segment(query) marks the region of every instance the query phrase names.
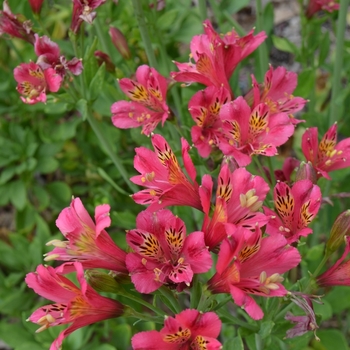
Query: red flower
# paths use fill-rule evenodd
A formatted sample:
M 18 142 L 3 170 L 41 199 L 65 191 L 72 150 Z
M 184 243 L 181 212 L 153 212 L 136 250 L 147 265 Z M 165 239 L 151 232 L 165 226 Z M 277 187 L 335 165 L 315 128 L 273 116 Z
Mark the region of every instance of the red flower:
M 73 0 L 73 12 L 71 25 L 71 29 L 76 35 L 83 21 L 88 22 L 86 23 L 92 24 L 93 21 L 97 14 L 93 11 L 101 5 L 107 1 L 105 0 Z
M 76 57 L 69 61 L 67 61 L 65 57 L 60 54 L 60 49 L 57 43 L 53 42 L 46 36 L 39 37 L 38 34 L 35 34 L 35 38 L 34 49 L 37 56 L 38 56 L 37 63 L 44 70 L 50 68 L 55 69 L 56 73 L 63 77 L 66 75 L 66 71 L 69 70 L 72 74 L 76 75 L 80 75 L 83 69 L 81 60 Z
M 72 200 L 70 207 L 63 209 L 56 222 L 57 226 L 68 241 L 53 240 L 46 244 L 55 246 L 53 251 L 46 254 L 45 260 L 80 261 L 84 268 L 102 268 L 112 270 L 121 273 L 128 273 L 125 264 L 126 253 L 122 249 L 117 246 L 105 230 L 106 227 L 110 226 L 111 222 L 109 215 L 110 206 L 105 204 L 96 207 L 95 212 L 95 224 L 78 197 Z M 70 266 L 64 265 L 63 270 L 67 272 Z
M 277 147 L 285 143 L 294 132 L 294 127 L 286 113 L 280 113 L 271 115 L 269 107 L 263 103 L 258 104 L 252 111 L 243 97 L 239 97 L 233 101 L 222 106 L 220 113 L 220 117 L 223 123 L 225 136 L 220 141 L 219 147 L 225 155 L 229 155 L 233 156 L 240 166 L 247 166 L 251 161 L 251 156 L 255 154 L 269 156 L 273 156 L 277 154 Z
M 176 217 L 168 210 L 161 210 L 154 213 L 147 211 L 142 212 L 137 216 L 136 223 L 137 229 L 128 231 L 126 238 L 129 245 L 134 251 L 134 253 L 129 253 L 126 259 L 126 263 L 136 290 L 142 293 L 150 293 L 164 285 L 178 286 L 181 290 L 185 285 L 189 286 L 192 280 L 194 273 L 202 273 L 206 272 L 211 268 L 212 262 L 211 256 L 204 242 L 204 236 L 203 232 L 196 231 L 186 236 L 186 228 L 183 221 Z
M 222 348 L 220 342 L 216 339 L 219 335 L 221 328 L 221 322 L 217 315 L 213 312 L 202 313 L 193 309 L 187 309 L 172 317 L 167 317 L 164 326 L 159 332 L 154 330 L 138 333 L 132 337 L 132 346 L 134 350 L 148 350 L 152 349 L 173 350 L 198 349 L 218 350 Z
M 134 167 L 141 175 L 132 177 L 131 181 L 139 185 L 148 188 L 131 196 L 137 204 L 151 204 L 147 209 L 151 211 L 157 210 L 166 206 L 175 205 L 184 205 L 193 207 L 202 210 L 202 206 L 200 200 L 198 190 L 198 185 L 196 181 L 196 170 L 188 154 L 189 145 L 185 139 L 182 139 L 182 156 L 185 168 L 190 178 L 186 176 L 180 167 L 179 163 L 172 150 L 164 138 L 160 135 L 152 135 L 152 142 L 155 152 L 143 147 L 136 148 L 136 155 L 134 161 Z
M 198 82 L 207 86 L 225 87 L 230 92 L 229 80 L 234 70 L 240 61 L 241 61 L 251 53 L 265 40 L 266 36 L 263 31 L 254 37 L 252 29 L 246 36 L 241 37 L 233 30 L 222 36 L 215 32 L 209 20 L 203 22 L 205 34 L 194 36 L 191 42 L 191 51 L 190 58 L 194 59 L 195 63 L 181 63 L 175 62 L 180 72 L 172 72 L 171 75 L 176 81 L 189 83 Z
M 29 0 L 29 3 L 32 9 L 33 13 L 38 14 L 40 13 L 42 5 L 44 1 L 45 0 Z
M 136 72 L 136 81 L 125 78 L 121 79 L 119 83 L 122 90 L 132 101 L 131 102 L 123 101 L 119 101 L 114 103 L 111 108 L 112 116 L 112 121 L 115 126 L 122 129 L 131 128 L 142 126 L 142 133 L 148 136 L 156 127 L 161 120 L 163 124 L 169 115 L 169 109 L 166 103 L 167 82 L 165 78 L 154 69 L 146 65 L 141 65 Z
M 219 115 L 221 107 L 230 100 L 230 94 L 228 90 L 223 87 L 218 88 L 214 86 L 210 86 L 204 90 L 197 92 L 191 99 L 189 103 L 189 110 L 192 117 L 196 124 L 197 125 L 192 127 L 191 132 L 192 140 L 199 153 L 203 157 L 208 157 L 215 146 L 218 146 L 221 133 L 222 125 Z
M 320 143 L 318 140 L 318 129 L 315 127 L 307 129 L 302 138 L 302 150 L 306 159 L 312 163 L 317 173 L 318 178 L 323 177 L 330 180 L 329 172 L 339 169 L 342 169 L 350 166 L 350 157 L 348 156 L 350 152 L 350 138 L 347 138 L 337 143 L 337 124 L 333 124 L 323 137 Z
M 17 89 L 20 94 L 24 95 L 24 97 L 20 96 L 23 102 L 29 104 L 34 104 L 40 102 L 46 102 L 46 91 L 57 92 L 59 89 L 62 81 L 62 77 L 58 75 L 54 69 L 50 68 L 44 70 L 38 65 L 33 62 L 27 63 L 23 63 L 19 66 L 14 69 L 14 77 L 18 84 Z
M 267 225 L 266 232 L 272 235 L 284 235 L 289 243 L 297 241 L 300 236 L 306 236 L 312 233 L 312 229 L 307 227 L 310 224 L 317 214 L 320 207 L 322 197 L 320 188 L 309 180 L 301 180 L 294 183 L 293 187 L 291 188 L 286 184 L 281 182 L 276 185 L 274 191 L 274 198 L 275 206 L 278 216 L 270 209 L 266 207 L 264 209 L 265 214 L 271 216 L 271 218 Z
M 76 262 L 74 265 L 80 285 L 80 289 L 68 279 L 56 273 L 55 269 L 49 266 L 45 267 L 42 264 L 37 267 L 36 273 L 28 273 L 25 280 L 28 286 L 41 296 L 48 299 L 53 300 L 56 304 L 46 305 L 36 310 L 29 318 L 31 322 L 39 324 L 41 326 L 36 332 L 42 331 L 50 327 L 58 325 L 72 323 L 69 327 L 61 332 L 56 340 L 51 345 L 50 350 L 59 350 L 64 338 L 77 329 L 96 322 L 111 318 L 117 317 L 122 315 L 124 311 L 123 305 L 117 301 L 101 296 L 89 286 L 84 278 L 84 273 L 82 265 Z
M 331 0 L 309 0 L 309 3 L 306 11 L 306 15 L 309 19 L 310 18 L 316 13 L 322 10 L 324 11 L 331 12 L 336 11 L 334 10 L 339 10 L 339 5 L 340 4 L 335 1 Z
M 269 108 L 270 116 L 281 113 L 286 113 L 290 115 L 290 120 L 293 124 L 297 124 L 303 121 L 295 119 L 292 114 L 301 110 L 308 101 L 300 97 L 294 97 L 292 94 L 297 85 L 297 74 L 293 72 L 288 71 L 283 67 L 277 67 L 275 70 L 271 65 L 270 68 L 265 75 L 264 83 L 259 85 L 254 76 L 252 76 L 253 88 L 245 97 L 248 102 L 253 97 L 254 101 L 252 105 L 253 108 L 261 103 L 265 103 Z
M 317 284 L 322 287 L 337 286 L 350 286 L 350 260 L 344 261 L 348 255 L 350 251 L 350 237 L 346 235 L 346 246 L 343 254 L 339 260 L 330 268 L 321 275 L 317 277 Z
M 226 228 L 229 235 L 221 244 L 216 267 L 216 274 L 208 281 L 209 289 L 214 293 L 230 293 L 235 303 L 246 310 L 246 311 L 253 319 L 257 320 L 263 318 L 263 313 L 261 309 L 249 294 L 257 295 L 267 297 L 283 296 L 287 294 L 287 290 L 283 287 L 281 283 L 284 279 L 279 275 L 298 265 L 301 259 L 297 249 L 287 245 L 286 239 L 281 235 L 274 237 L 262 237 L 260 228 L 256 227 L 255 233 L 242 227 L 236 227 L 231 224 L 226 224 Z
M 226 163 L 221 169 L 218 178 L 218 184 L 216 194 L 215 208 L 211 218 L 209 217 L 209 213 L 211 205 L 213 183 L 210 177 L 206 174 L 203 178 L 202 185 L 199 190 L 201 200 L 204 212 L 206 215 L 203 223 L 202 230 L 205 234 L 205 241 L 207 246 L 212 250 L 227 236 L 225 224 L 230 223 L 239 226 L 254 229 L 258 223 L 259 228 L 267 223 L 268 219 L 264 214 L 258 211 L 262 206 L 264 200 L 269 190 L 267 183 L 260 176 L 252 176 L 246 169 L 242 168 L 237 169 L 231 173 Z
M 19 38 L 28 42 L 32 44 L 34 43 L 34 33 L 31 29 L 31 25 L 30 21 L 21 19 L 21 15 L 19 19 L 18 16 L 13 14 L 8 4 L 8 0 L 4 0 L 3 5 L 3 11 L 0 11 L 0 36 L 5 33 L 12 36 Z

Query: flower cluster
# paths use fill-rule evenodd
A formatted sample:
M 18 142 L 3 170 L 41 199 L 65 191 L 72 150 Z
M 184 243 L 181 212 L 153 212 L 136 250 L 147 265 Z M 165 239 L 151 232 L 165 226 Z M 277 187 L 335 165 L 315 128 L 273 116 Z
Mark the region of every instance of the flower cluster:
M 135 149 L 134 168 L 139 174 L 130 178 L 131 182 L 144 188 L 130 196 L 136 203 L 149 206 L 137 215 L 134 227 L 126 232 L 127 250 L 121 249 L 106 230 L 112 223 L 109 216 L 110 206 L 105 204 L 96 207 L 93 221 L 79 198 L 74 198 L 69 207 L 62 210 L 55 223 L 65 239 L 47 242 L 55 248 L 45 255 L 45 261 L 63 261 L 57 268 L 40 266 L 26 277 L 26 283 L 39 295 L 56 303 L 35 310 L 28 320 L 40 325 L 39 331 L 60 324 L 72 324 L 51 344 L 51 350 L 59 349 L 64 338 L 79 327 L 110 318 L 134 316 L 135 312 L 120 296 L 126 295 L 125 283 L 139 294 L 163 293 L 165 289 L 180 307 L 180 294 L 186 299 L 194 287 L 202 289 L 197 311 L 192 298 L 183 303 L 182 309 L 167 307 L 174 315 L 166 317 L 163 328 L 136 334 L 132 337 L 132 349 L 221 349 L 221 343 L 216 338 L 220 335 L 221 322 L 212 301 L 219 294 L 228 294 L 232 302 L 243 310 L 254 320 L 261 320 L 265 315 L 258 298 L 287 297 L 305 312 L 306 316 L 294 316 L 289 312 L 285 318 L 297 325 L 286 333 L 288 338 L 318 329 L 310 295 L 289 291 L 283 283 L 289 271 L 297 267 L 302 258 L 297 244 L 314 231 L 310 226 L 321 206 L 322 194 L 317 182 L 322 177 L 330 179 L 328 172 L 349 166 L 350 137 L 337 143 L 337 124 L 332 125 L 319 143 L 316 127 L 307 129 L 302 137 L 302 149 L 307 163 L 291 158 L 286 159 L 282 169 L 274 172 L 259 168 L 259 175 L 252 175 L 251 161 L 277 155 L 278 147 L 286 143 L 301 121 L 294 116 L 307 104 L 305 99 L 292 95 L 297 86 L 297 74 L 280 67 L 269 67 L 261 84 L 252 76 L 252 89 L 243 96 L 234 96 L 229 81 L 238 64 L 252 53 L 266 38 L 264 31 L 255 35 L 253 30 L 241 38 L 235 31 L 220 35 L 206 19 L 203 34 L 191 39 L 190 63 L 175 63 L 179 71 L 171 73 L 171 79 L 164 78 L 157 70 L 146 65 L 139 66 L 134 77 L 119 79 L 119 87 L 131 101 L 117 101 L 111 106 L 112 122 L 115 127 L 123 129 L 141 127 L 144 135 L 149 136 L 153 149 L 139 147 Z M 14 74 L 22 100 L 29 104 L 46 101 L 46 92 L 57 92 L 66 77 L 81 74 L 83 67 L 78 57 L 68 60 L 61 54 L 59 46 L 47 37 L 23 30 L 23 25 L 5 8 L 0 28 L 10 34 L 33 43 L 37 62 L 24 63 L 15 69 Z M 169 82 L 200 83 L 207 86 L 189 99 L 188 109 L 194 123 L 191 130 L 192 141 L 200 157 L 220 156 L 216 172 L 204 173 L 191 158 L 191 146 L 185 138 L 181 138 L 180 157 L 164 136 L 153 132 L 161 121 L 163 127 L 171 114 L 166 99 Z M 344 261 L 350 250 L 350 241 L 345 228 L 350 213 L 346 213 L 337 220 L 326 254 L 335 252 L 345 237 L 346 245 L 344 255 L 327 271 L 313 278 L 318 287 L 349 284 L 348 261 Z M 91 23 L 96 15 L 95 9 L 106 1 L 73 0 L 72 32 L 77 33 L 83 21 Z M 186 206 L 196 214 L 196 224 L 192 230 L 186 229 L 186 223 L 168 207 Z M 96 280 L 89 285 L 84 277 L 84 272 L 92 269 L 103 269 L 111 272 L 99 281 L 99 272 L 91 274 Z M 65 275 L 76 272 L 80 287 L 72 283 Z M 107 64 L 109 56 L 96 50 L 94 55 Z M 142 303 L 164 316 L 165 311 L 154 304 Z M 100 295 L 98 291 L 115 292 L 115 300 Z M 123 40 L 121 50 L 127 60 L 130 55 Z M 121 34 L 112 28 L 110 32 L 112 38 Z M 39 14 L 41 3 L 37 3 L 34 10 Z M 109 279 L 109 287 L 103 284 Z

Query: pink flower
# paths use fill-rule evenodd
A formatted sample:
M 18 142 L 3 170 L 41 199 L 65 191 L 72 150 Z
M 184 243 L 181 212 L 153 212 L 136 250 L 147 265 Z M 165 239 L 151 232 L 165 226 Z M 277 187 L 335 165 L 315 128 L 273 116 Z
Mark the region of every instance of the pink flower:
M 323 11 L 332 12 L 336 10 L 339 10 L 339 3 L 335 1 L 331 0 L 309 0 L 309 3 L 306 11 L 306 15 L 309 19 L 310 18 L 315 14 L 320 11 L 323 10 Z
M 27 274 L 25 281 L 29 287 L 42 297 L 52 300 L 56 303 L 38 308 L 29 318 L 28 320 L 41 326 L 36 332 L 40 332 L 50 327 L 58 325 L 72 323 L 71 325 L 60 333 L 58 337 L 51 345 L 50 350 L 60 350 L 63 339 L 77 329 L 96 322 L 111 318 L 117 317 L 122 315 L 124 311 L 123 305 L 117 301 L 102 296 L 89 286 L 84 278 L 84 273 L 82 265 L 76 262 L 74 266 L 77 273 L 77 278 L 80 284 L 80 289 L 68 279 L 58 274 L 55 269 L 49 266 L 45 267 L 41 265 L 38 266 L 36 272 Z
M 169 115 L 169 109 L 166 103 L 167 82 L 165 78 L 154 69 L 146 65 L 141 65 L 136 72 L 136 81 L 125 78 L 121 79 L 119 83 L 122 90 L 132 101 L 131 102 L 123 101 L 115 102 L 111 107 L 112 117 L 112 121 L 115 126 L 122 129 L 131 128 L 142 126 L 142 133 L 148 136 L 156 127 L 161 120 L 163 124 Z
M 72 200 L 70 207 L 63 209 L 55 223 L 67 240 L 66 241 L 52 240 L 46 244 L 55 246 L 54 250 L 46 254 L 45 260 L 77 261 L 81 262 L 84 268 L 103 268 L 126 274 L 128 273 L 125 264 L 126 253 L 122 249 L 117 246 L 105 230 L 105 228 L 110 226 L 111 222 L 109 215 L 110 206 L 106 204 L 97 206 L 95 210 L 95 224 L 78 197 Z
M 297 159 L 292 157 L 287 157 L 284 162 L 282 168 L 282 169 L 275 170 L 274 174 L 277 181 L 287 182 L 287 183 L 291 182 L 291 176 L 299 166 L 301 162 Z M 267 176 L 271 177 L 269 172 L 267 172 Z
M 171 75 L 176 81 L 189 83 L 198 82 L 207 86 L 215 86 L 218 88 L 223 87 L 230 91 L 229 79 L 237 65 L 241 61 L 251 53 L 265 40 L 266 36 L 264 31 L 254 36 L 252 30 L 245 36 L 241 38 L 234 30 L 223 35 L 219 35 L 213 28 L 209 20 L 203 22 L 205 34 L 199 35 L 192 38 L 191 45 L 191 50 L 190 59 L 194 59 L 195 63 L 181 63 L 175 62 L 180 72 L 172 72 Z
M 185 168 L 189 177 L 186 176 L 180 167 L 179 163 L 172 150 L 164 138 L 160 135 L 152 135 L 151 139 L 155 152 L 143 147 L 136 148 L 136 155 L 134 161 L 134 167 L 141 175 L 132 177 L 131 181 L 139 185 L 148 188 L 131 196 L 137 204 L 150 204 L 147 210 L 153 211 L 171 205 L 184 205 L 193 207 L 202 210 L 202 206 L 200 200 L 198 190 L 198 185 L 196 181 L 196 170 L 189 156 L 188 152 L 190 147 L 186 140 L 182 138 L 182 156 Z
M 283 234 L 287 240 L 289 244 L 298 240 L 300 236 L 306 236 L 312 233 L 312 229 L 307 227 L 310 224 L 317 214 L 320 207 L 322 197 L 320 188 L 309 180 L 301 180 L 294 183 L 293 187 L 291 188 L 283 182 L 277 183 L 274 190 L 274 200 L 275 206 L 278 216 L 271 209 L 264 207 L 265 214 L 271 216 L 271 218 L 267 225 L 266 232 L 272 235 L 276 235 Z
M 211 218 L 209 216 L 209 212 L 211 208 L 211 203 L 213 183 L 210 177 L 206 174 L 203 178 L 202 185 L 199 190 L 201 200 L 204 212 L 206 215 L 203 223 L 202 230 L 205 234 L 205 241 L 210 250 L 214 249 L 227 235 L 225 225 L 227 222 L 235 225 L 253 229 L 258 225 L 263 227 L 267 222 L 269 218 L 259 211 L 269 190 L 267 183 L 260 176 L 253 176 L 244 168 L 239 168 L 232 172 L 229 169 L 228 165 L 224 164 L 221 169 L 218 178 L 218 182 L 216 196 L 215 208 Z
M 147 211 L 143 211 L 137 216 L 136 223 L 137 228 L 133 230 L 128 231 L 126 238 L 129 245 L 134 251 L 134 253 L 129 253 L 126 259 L 126 263 L 136 290 L 142 293 L 150 293 L 165 285 L 176 286 L 180 289 L 190 285 L 194 274 L 207 272 L 211 268 L 212 262 L 211 256 L 205 244 L 203 232 L 196 231 L 186 236 L 186 228 L 184 222 L 169 211 L 164 209 L 154 213 Z
M 19 38 L 28 42 L 32 44 L 34 43 L 34 33 L 31 28 L 32 26 L 29 20 L 23 20 L 22 17 L 24 16 L 18 16 L 13 14 L 8 4 L 8 0 L 4 0 L 3 5 L 3 11 L 0 11 L 0 37 L 5 33 L 11 36 Z
M 29 3 L 33 12 L 33 13 L 38 14 L 40 13 L 42 5 L 44 0 L 29 0 Z
M 44 70 L 38 65 L 33 62 L 27 63 L 23 63 L 19 66 L 14 69 L 14 77 L 18 84 L 17 87 L 17 91 L 25 97 L 20 96 L 23 102 L 29 104 L 34 104 L 40 102 L 46 102 L 46 91 L 57 92 L 59 89 L 62 81 L 62 77 L 57 74 L 54 69 L 50 68 Z
M 72 74 L 76 75 L 80 75 L 83 69 L 82 62 L 76 57 L 69 61 L 62 55 L 60 55 L 60 49 L 57 43 L 53 42 L 46 36 L 39 37 L 38 34 L 35 34 L 35 38 L 34 49 L 37 56 L 38 56 L 37 63 L 43 70 L 50 68 L 53 68 L 62 78 L 66 75 L 66 71 L 69 70 Z
M 328 130 L 319 143 L 318 140 L 318 129 L 315 127 L 307 129 L 302 138 L 302 150 L 306 159 L 312 163 L 317 173 L 318 178 L 323 177 L 330 180 L 329 172 L 339 169 L 350 167 L 350 157 L 348 156 L 350 152 L 350 138 L 347 138 L 337 143 L 337 124 L 333 124 Z
M 213 312 L 202 313 L 193 309 L 187 309 L 172 317 L 167 317 L 164 326 L 159 332 L 154 330 L 138 333 L 132 337 L 132 346 L 134 350 L 149 350 L 153 349 L 172 350 L 199 349 L 218 350 L 222 348 L 221 344 L 216 338 L 219 336 L 221 328 L 221 322 L 217 315 Z
M 286 338 L 293 338 L 297 336 L 301 336 L 309 331 L 313 331 L 315 336 L 316 341 L 320 339 L 316 335 L 316 331 L 318 327 L 315 314 L 313 307 L 311 296 L 304 294 L 296 292 L 291 292 L 291 300 L 305 312 L 305 316 L 295 316 L 291 313 L 287 312 L 285 319 L 291 322 L 297 324 L 293 328 L 288 330 L 286 334 Z
M 243 97 L 239 97 L 233 101 L 222 106 L 219 114 L 223 124 L 225 136 L 220 141 L 219 147 L 225 155 L 232 155 L 241 167 L 249 164 L 253 155 L 258 155 L 273 156 L 277 154 L 277 147 L 285 143 L 294 132 L 294 127 L 286 113 L 279 113 L 271 116 L 269 107 L 263 103 L 258 104 L 252 111 L 246 102 Z
M 281 235 L 274 237 L 262 237 L 260 228 L 257 225 L 255 233 L 242 227 L 236 227 L 231 224 L 226 224 L 226 228 L 229 235 L 221 244 L 216 267 L 216 274 L 208 281 L 209 289 L 214 293 L 230 293 L 235 303 L 246 310 L 250 317 L 256 320 L 263 318 L 263 313 L 261 309 L 255 301 L 249 294 L 257 295 L 267 297 L 279 297 L 287 294 L 287 290 L 283 287 L 281 283 L 283 279 L 280 274 L 285 272 L 298 265 L 301 259 L 297 249 L 287 245 L 286 239 Z
M 219 117 L 219 113 L 222 106 L 230 100 L 230 94 L 228 90 L 223 87 L 218 88 L 214 86 L 210 86 L 204 90 L 197 92 L 191 99 L 189 103 L 189 110 L 192 117 L 196 124 L 197 125 L 192 127 L 191 132 L 192 140 L 199 153 L 203 157 L 208 157 L 215 146 L 218 146 L 222 127 L 221 121 Z
M 269 108 L 270 116 L 281 113 L 287 113 L 290 117 L 291 124 L 297 124 L 303 121 L 294 118 L 293 114 L 301 110 L 308 101 L 300 97 L 294 97 L 292 94 L 297 85 L 297 74 L 293 72 L 288 71 L 283 67 L 277 67 L 275 70 L 271 65 L 270 68 L 265 75 L 264 83 L 259 85 L 254 76 L 252 76 L 253 86 L 252 91 L 247 94 L 245 97 L 249 104 L 251 98 L 253 98 L 252 108 L 254 108 L 261 103 L 265 103 Z
M 73 12 L 71 25 L 70 29 L 76 34 L 78 31 L 83 21 L 88 22 L 86 23 L 92 24 L 93 21 L 97 14 L 92 10 L 94 10 L 107 1 L 105 0 L 73 0 Z
M 119 52 L 124 59 L 130 59 L 131 55 L 127 41 L 124 35 L 118 28 L 110 26 L 109 30 L 109 34 L 111 38 L 111 40 L 113 44 Z
M 348 255 L 350 251 L 350 236 L 345 236 L 346 246 L 343 255 L 338 259 L 336 263 L 326 271 L 317 277 L 317 283 L 320 287 L 339 286 L 350 286 L 350 260 L 344 261 Z

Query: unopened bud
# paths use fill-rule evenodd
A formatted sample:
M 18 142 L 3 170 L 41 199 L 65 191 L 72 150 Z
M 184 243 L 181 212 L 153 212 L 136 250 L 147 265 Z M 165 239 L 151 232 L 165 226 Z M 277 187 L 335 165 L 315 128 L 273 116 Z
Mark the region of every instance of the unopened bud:
M 115 278 L 109 274 L 102 272 L 98 270 L 88 270 L 84 273 L 88 281 L 92 288 L 99 292 L 105 292 L 118 293 L 119 289 L 119 285 Z
M 29 3 L 31 7 L 33 13 L 38 15 L 39 13 L 40 15 L 41 8 L 44 0 L 29 0 Z
M 310 162 L 301 162 L 298 169 L 296 173 L 295 181 L 306 180 L 306 179 L 311 181 L 313 184 L 317 184 L 317 175 L 315 170 Z
M 339 215 L 336 219 L 331 229 L 330 237 L 326 244 L 326 254 L 329 255 L 338 250 L 338 249 L 342 244 L 344 241 L 344 237 L 346 236 L 350 236 L 350 210 L 347 210 Z
M 122 32 L 118 29 L 114 27 L 110 27 L 109 32 L 111 39 L 113 44 L 125 60 L 126 59 L 130 59 L 131 56 L 129 48 L 125 37 Z
M 94 55 L 96 58 L 99 65 L 99 66 L 105 63 L 106 69 L 108 72 L 113 73 L 115 72 L 115 66 L 111 60 L 111 58 L 105 53 L 101 51 L 96 51 L 95 50 Z

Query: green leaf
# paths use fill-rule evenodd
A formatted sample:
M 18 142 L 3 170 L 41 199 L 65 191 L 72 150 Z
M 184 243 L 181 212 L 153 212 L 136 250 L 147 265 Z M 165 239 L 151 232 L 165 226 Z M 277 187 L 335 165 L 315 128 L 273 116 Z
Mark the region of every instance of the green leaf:
M 4 184 L 10 179 L 11 179 L 15 172 L 16 168 L 17 167 L 11 166 L 6 168 L 1 171 L 0 180 L 0 185 Z
M 233 350 L 231 349 L 238 350 L 244 350 L 244 347 L 242 339 L 240 335 L 237 336 L 232 339 L 227 340 L 229 341 L 225 341 L 223 349 L 226 350 Z
M 1 339 L 6 343 L 12 347 L 14 348 L 21 345 L 22 344 L 27 342 L 31 342 L 33 339 L 33 335 L 28 332 L 24 329 L 23 329 L 21 325 L 14 323 L 5 323 L 3 320 L 0 324 L 0 329 Z
M 323 36 L 322 40 L 322 44 L 319 46 L 319 50 L 318 67 L 322 66 L 328 56 L 330 52 L 330 40 L 329 33 L 330 32 L 326 31 Z
M 178 9 L 172 9 L 170 10 L 165 12 L 158 18 L 156 22 L 156 26 L 157 30 L 161 31 L 165 31 L 172 27 L 173 24 L 176 19 L 177 19 L 179 11 Z
M 14 350 L 47 350 L 43 346 L 35 342 L 26 342 L 16 347 L 15 348 Z
M 312 261 L 320 260 L 324 253 L 324 243 L 323 243 L 316 245 L 308 249 L 305 259 Z
M 50 202 L 50 198 L 48 193 L 47 192 L 42 186 L 35 184 L 34 184 L 32 188 L 32 190 L 37 200 L 36 201 L 37 205 L 38 203 L 38 210 L 41 211 L 47 208 Z
M 102 88 L 105 78 L 105 74 L 106 70 L 105 68 L 105 64 L 103 63 L 99 68 L 97 71 L 90 84 L 89 90 L 90 96 L 90 100 L 95 100 L 101 92 Z
M 299 50 L 296 45 L 295 45 L 288 40 L 288 39 L 272 35 L 272 38 L 273 44 L 278 50 L 291 53 L 295 55 L 299 54 Z
M 86 120 L 87 118 L 88 112 L 88 108 L 87 101 L 85 99 L 81 99 L 77 102 L 76 106 L 77 110 L 81 113 L 83 120 Z
M 271 335 L 272 330 L 275 324 L 275 323 L 271 321 L 267 321 L 262 323 L 259 332 L 259 334 L 263 340 L 264 339 L 266 338 L 270 335 Z
M 51 197 L 52 202 L 61 208 L 68 205 L 71 199 L 72 195 L 70 187 L 65 183 L 60 181 L 56 181 L 56 182 L 49 183 L 47 186 L 47 190 L 49 193 Z
M 296 89 L 293 94 L 295 96 L 299 96 L 307 99 L 312 89 L 314 88 L 316 76 L 315 71 L 310 68 L 306 69 L 299 74 L 298 77 L 298 84 Z
M 321 330 L 317 332 L 317 335 L 320 339 L 320 344 L 327 350 L 331 350 L 335 349 L 340 350 L 349 350 L 344 334 L 338 330 L 332 329 L 328 329 L 330 330 Z
M 53 172 L 58 169 L 59 163 L 56 159 L 55 159 L 51 157 L 42 157 L 38 159 L 38 161 L 35 171 L 42 174 L 48 174 Z
M 20 180 L 16 180 L 8 184 L 8 188 L 10 200 L 13 205 L 19 210 L 25 209 L 24 208 L 26 204 L 26 188 L 24 183 Z

